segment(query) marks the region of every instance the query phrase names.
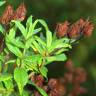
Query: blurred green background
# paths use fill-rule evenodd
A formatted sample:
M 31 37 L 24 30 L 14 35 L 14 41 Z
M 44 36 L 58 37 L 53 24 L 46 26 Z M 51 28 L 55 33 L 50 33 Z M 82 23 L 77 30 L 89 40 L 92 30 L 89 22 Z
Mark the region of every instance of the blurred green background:
M 77 20 L 81 18 L 86 18 L 84 19 L 90 18 L 91 21 L 95 24 L 96 24 L 96 0 L 6 0 L 7 2 L 4 6 L 0 8 L 1 15 L 3 11 L 4 10 L 6 5 L 11 4 L 14 8 L 15 10 L 18 7 L 21 2 L 24 2 L 27 8 L 27 17 L 32 14 L 35 18 L 41 18 L 45 19 L 49 26 L 52 31 L 54 31 L 55 27 L 57 22 L 65 22 L 63 21 L 67 20 L 72 23 Z M 96 96 L 96 31 L 95 29 L 91 37 L 82 39 L 79 44 L 73 46 L 73 48 L 68 54 L 68 58 L 71 58 L 73 60 L 75 67 L 82 66 L 87 70 L 88 74 L 88 80 L 86 84 L 85 85 L 88 89 L 89 91 L 87 95 L 85 96 Z M 49 72 L 49 76 L 61 76 L 64 69 L 63 64 L 52 64 L 48 66 L 50 70 Z M 95 25 L 94 26 L 95 28 Z

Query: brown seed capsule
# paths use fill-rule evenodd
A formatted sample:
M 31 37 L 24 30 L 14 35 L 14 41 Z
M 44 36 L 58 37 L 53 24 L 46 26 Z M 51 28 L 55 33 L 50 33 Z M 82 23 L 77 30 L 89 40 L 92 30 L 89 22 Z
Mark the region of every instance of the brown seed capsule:
M 87 37 L 91 36 L 92 32 L 94 28 L 94 25 L 88 21 L 86 21 L 84 27 L 83 31 L 85 36 L 89 36 Z
M 65 69 L 66 67 L 68 71 L 73 72 L 74 68 L 73 63 L 71 59 L 69 59 L 64 65 Z
M 68 21 L 63 22 L 65 23 L 58 23 L 56 27 L 56 28 L 55 32 L 56 30 L 56 34 L 58 37 L 62 37 L 66 35 L 67 35 L 68 25 L 69 25 Z
M 11 5 L 8 5 L 5 10 L 0 20 L 1 23 L 5 25 L 6 25 L 11 21 L 13 14 L 13 9 Z
M 63 84 L 57 79 L 50 79 L 48 83 L 48 86 L 50 90 L 49 95 L 50 96 L 64 96 L 65 92 L 65 88 Z
M 79 35 L 81 35 L 84 24 L 85 24 L 83 19 L 78 20 L 76 23 L 75 23 L 71 25 L 68 31 L 68 36 L 71 38 L 75 38 L 75 39 L 79 37 L 81 36 Z
M 18 20 L 23 21 L 25 18 L 26 14 L 27 10 L 26 12 L 26 8 L 24 4 L 25 3 L 21 3 L 20 5 L 15 12 L 13 16 L 14 21 L 15 20 Z
M 74 78 L 73 83 L 79 83 L 80 84 L 85 82 L 87 77 L 86 71 L 82 68 L 76 68 L 74 72 Z

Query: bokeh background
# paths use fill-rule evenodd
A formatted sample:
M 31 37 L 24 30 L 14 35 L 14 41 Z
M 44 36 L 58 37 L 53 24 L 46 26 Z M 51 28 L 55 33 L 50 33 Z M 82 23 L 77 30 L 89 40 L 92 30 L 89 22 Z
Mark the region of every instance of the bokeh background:
M 27 10 L 27 17 L 32 14 L 35 18 L 41 18 L 45 20 L 48 24 L 51 30 L 54 32 L 55 27 L 57 22 L 65 22 L 63 21 L 67 20 L 72 23 L 77 20 L 81 18 L 86 18 L 84 19 L 90 18 L 90 19 L 94 24 L 94 28 L 96 25 L 96 0 L 6 0 L 7 2 L 4 6 L 0 7 L 0 13 L 1 15 L 4 9 L 5 9 L 6 5 L 11 4 L 14 8 L 15 10 L 18 7 L 21 2 L 24 2 L 26 6 Z M 72 50 L 68 53 L 68 58 L 71 58 L 74 63 L 75 66 L 78 67 L 84 67 L 88 74 L 88 79 L 85 85 L 89 91 L 87 95 L 85 96 L 96 96 L 96 32 L 95 28 L 93 33 L 91 37 L 87 38 L 83 38 L 80 42 L 79 44 L 74 45 Z M 62 76 L 62 74 L 64 70 L 63 63 L 59 64 L 52 64 L 48 66 L 49 70 L 49 76 L 52 77 Z

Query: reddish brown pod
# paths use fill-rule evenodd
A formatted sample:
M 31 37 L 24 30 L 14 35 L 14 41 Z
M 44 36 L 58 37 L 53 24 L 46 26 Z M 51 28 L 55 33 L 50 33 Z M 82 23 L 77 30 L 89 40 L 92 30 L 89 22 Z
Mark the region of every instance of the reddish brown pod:
M 59 37 L 65 37 L 63 36 L 67 35 L 68 27 L 69 24 L 68 21 L 63 22 L 65 23 L 58 23 L 56 27 L 56 31 L 55 29 L 56 33 L 56 35 Z
M 12 20 L 18 20 L 23 21 L 24 20 L 26 16 L 26 11 L 27 13 L 25 5 L 23 4 L 25 3 L 21 3 L 19 7 L 18 7 L 16 11 L 14 11 L 12 6 L 10 5 L 7 6 L 3 14 L 0 18 L 0 23 L 4 25 L 10 24 L 8 23 Z
M 23 21 L 25 19 L 27 11 L 25 6 L 24 3 L 21 3 L 20 5 L 14 13 L 13 18 L 14 20 L 18 20 Z
M 92 32 L 94 28 L 94 25 L 88 20 L 81 19 L 79 20 L 78 21 L 74 23 L 69 25 L 69 23 L 70 22 L 66 21 L 63 23 L 58 23 L 56 27 L 56 31 L 55 29 L 57 37 L 66 37 L 66 36 L 71 39 L 77 39 L 82 37 L 83 36 L 88 36 L 86 37 L 91 36 Z
M 82 68 L 76 68 L 74 71 L 74 78 L 73 83 L 75 84 L 76 83 L 80 84 L 86 82 L 87 78 L 87 74 L 85 70 Z
M 66 90 L 63 84 L 57 79 L 50 79 L 48 83 L 48 87 L 50 91 L 49 90 L 49 95 L 47 96 L 64 96 L 66 92 Z
M 90 21 L 86 20 L 85 22 L 84 29 L 83 28 L 84 35 L 88 37 L 92 35 L 92 32 L 94 28 L 94 26 Z
M 0 23 L 5 24 L 3 25 L 7 24 L 6 25 L 12 20 L 13 13 L 14 13 L 13 9 L 11 5 L 8 5 L 5 10 L 3 14 L 0 19 Z
M 67 32 L 69 38 L 76 38 L 80 37 L 81 33 L 82 35 L 82 30 L 84 25 L 84 21 L 85 20 L 81 19 L 79 20 L 70 26 L 68 30 L 68 34 Z

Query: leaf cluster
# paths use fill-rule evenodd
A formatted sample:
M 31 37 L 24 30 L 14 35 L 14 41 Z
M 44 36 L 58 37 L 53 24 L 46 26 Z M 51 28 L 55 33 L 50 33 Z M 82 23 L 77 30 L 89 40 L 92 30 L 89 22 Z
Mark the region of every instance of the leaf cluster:
M 29 96 L 29 92 L 26 91 L 25 88 L 28 85 L 26 84 L 30 84 L 36 88 L 42 95 L 43 96 L 48 96 L 44 90 L 40 88 L 30 80 L 30 74 L 41 74 L 46 80 L 47 78 L 47 76 L 48 70 L 46 66 L 46 65 L 50 64 L 55 61 L 65 61 L 67 58 L 64 52 L 69 50 L 71 48 L 70 39 L 63 37 L 65 38 L 57 38 L 55 33 L 52 34 L 52 33 L 48 27 L 48 26 L 45 21 L 41 19 L 33 20 L 33 16 L 30 16 L 27 20 L 25 27 L 20 21 L 16 20 L 12 20 L 10 23 L 10 28 L 7 33 L 6 31 L 1 24 L 0 27 L 0 31 L 1 33 L 4 37 L 4 42 L 3 42 L 5 46 L 4 46 L 3 50 L 0 54 L 0 93 L 5 94 L 7 96 L 11 96 L 12 93 L 15 96 L 15 94 L 15 93 L 21 96 Z

